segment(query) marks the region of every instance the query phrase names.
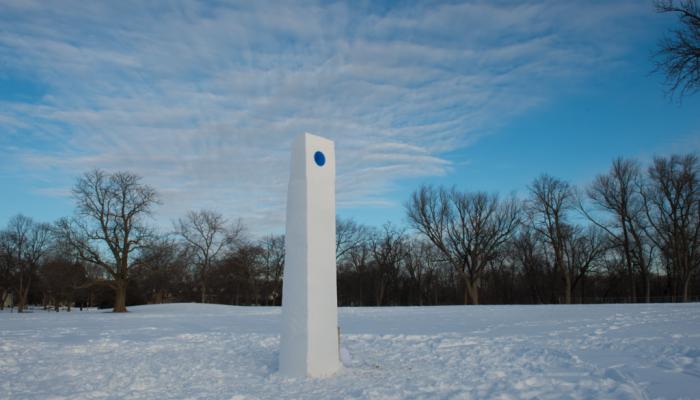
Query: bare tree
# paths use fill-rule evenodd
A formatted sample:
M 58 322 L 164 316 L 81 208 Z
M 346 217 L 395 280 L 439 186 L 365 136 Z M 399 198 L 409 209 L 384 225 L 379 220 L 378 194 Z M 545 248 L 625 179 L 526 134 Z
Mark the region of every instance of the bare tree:
M 346 219 L 336 218 L 336 260 L 340 260 L 350 252 L 365 241 L 368 232 L 365 226 L 357 223 L 351 219 Z
M 14 284 L 14 272 L 13 268 L 14 264 L 12 258 L 11 247 L 11 241 L 9 235 L 4 231 L 0 231 L 0 310 L 4 310 L 4 308 L 10 298 Z
M 352 247 L 349 251 L 343 258 L 352 271 L 356 279 L 356 294 L 357 304 L 361 305 L 365 305 L 365 295 L 366 279 L 371 258 L 371 254 L 369 234 L 371 233 L 366 228 L 364 231 L 364 239 L 357 245 Z
M 365 290 L 372 282 L 369 276 L 369 267 L 371 259 L 371 253 L 369 244 L 370 236 L 374 233 L 367 226 L 359 224 L 351 219 L 336 218 L 336 260 L 339 282 L 343 280 L 344 285 L 339 285 L 339 294 L 341 300 L 353 305 L 357 304 L 362 305 L 366 303 L 364 296 L 369 292 Z
M 531 223 L 526 223 L 522 228 L 518 234 L 511 243 L 511 255 L 517 268 L 519 268 L 531 297 L 531 302 L 540 304 L 553 302 L 553 297 L 550 292 L 552 288 L 551 278 L 557 271 L 553 270 L 552 266 L 543 250 L 542 236 L 535 232 Z
M 629 297 L 632 302 L 636 301 L 636 290 L 635 271 L 639 271 L 644 283 L 645 297 L 646 302 L 650 302 L 650 249 L 643 232 L 645 221 L 641 194 L 642 176 L 640 168 L 635 161 L 618 158 L 613 161 L 610 171 L 606 174 L 597 176 L 587 191 L 588 196 L 597 208 L 612 216 L 607 222 L 597 218 L 581 204 L 579 208 L 588 219 L 594 224 L 607 232 L 616 247 L 620 249 L 626 269 L 629 286 Z
M 226 252 L 222 260 L 212 265 L 211 277 L 216 278 L 211 281 L 211 292 L 216 293 L 216 299 L 219 303 L 230 304 L 260 304 L 260 293 L 262 278 L 264 274 L 263 255 L 264 249 L 257 244 L 243 242 L 231 251 Z
M 544 238 L 550 249 L 554 268 L 561 274 L 564 284 L 565 304 L 571 304 L 572 284 L 571 277 L 567 270 L 564 257 L 568 231 L 570 227 L 567 222 L 569 211 L 573 208 L 574 192 L 570 185 L 566 182 L 545 174 L 534 180 L 530 187 L 530 197 L 527 207 L 533 227 Z
M 207 303 L 207 284 L 208 276 L 213 264 L 222 258 L 224 250 L 236 243 L 242 231 L 242 225 L 238 222 L 229 228 L 228 222 L 220 213 L 209 210 L 189 211 L 184 219 L 179 219 L 175 224 L 175 231 L 192 251 L 197 275 L 201 291 L 201 303 Z
M 406 237 L 405 233 L 402 229 L 398 229 L 390 224 L 385 224 L 381 229 L 376 231 L 371 235 L 369 243 L 373 259 L 376 306 L 384 305 L 390 285 L 395 282 L 401 268 L 401 264 L 404 259 L 404 255 L 407 248 Z
M 404 253 L 405 260 L 403 266 L 407 274 L 413 290 L 413 303 L 422 306 L 424 302 L 424 297 L 426 276 L 433 274 L 438 270 L 440 260 L 440 256 L 435 247 L 431 242 L 414 238 L 407 243 L 407 249 Z
M 460 279 L 463 291 L 463 303 L 467 305 L 470 297 L 473 304 L 479 304 L 478 291 L 482 275 L 489 264 L 503 248 L 520 223 L 520 212 L 517 202 L 513 198 L 503 201 L 496 196 L 483 193 L 463 193 L 456 190 L 436 189 L 429 186 L 422 186 L 419 190 L 415 191 L 406 206 L 409 221 L 412 226 L 427 237 L 437 248 L 453 268 Z
M 59 311 L 61 305 L 65 305 L 69 312 L 75 299 L 75 292 L 86 282 L 86 275 L 85 268 L 80 264 L 63 257 L 61 254 L 56 254 L 47 262 L 43 264 L 40 272 L 46 296 L 52 301 L 55 311 Z
M 650 227 L 647 235 L 659 249 L 666 263 L 669 282 L 677 281 L 681 288 L 683 301 L 688 301 L 690 280 L 700 267 L 700 166 L 696 155 L 677 156 L 673 155 L 668 158 L 655 158 L 648 171 L 649 181 L 642 194 L 644 208 Z M 674 296 L 678 291 L 674 284 L 671 288 Z
M 151 214 L 153 208 L 158 202 L 156 191 L 151 187 L 142 183 L 140 176 L 127 172 L 118 172 L 110 174 L 100 170 L 93 170 L 80 177 L 73 189 L 73 195 L 77 204 L 77 214 L 74 218 L 59 220 L 55 226 L 57 235 L 60 240 L 74 248 L 80 260 L 100 266 L 111 277 L 107 283 L 115 292 L 114 312 L 126 312 L 126 291 L 129 279 L 129 271 L 132 266 L 131 257 L 140 251 L 149 239 L 153 237 L 152 232 L 145 223 L 144 218 Z
M 282 278 L 285 256 L 285 235 L 269 235 L 261 239 L 260 246 L 263 250 L 262 255 L 262 263 L 264 279 L 269 286 L 268 295 L 268 300 L 271 305 L 281 304 L 282 286 Z
M 602 266 L 608 246 L 602 230 L 594 226 L 590 226 L 586 229 L 576 226 L 567 225 L 564 234 L 565 238 L 564 257 L 566 281 L 571 283 L 568 291 L 573 294 L 579 284 L 585 279 L 586 275 Z M 584 291 L 580 297 L 584 297 Z
M 662 71 L 666 77 L 666 81 L 671 93 L 679 91 L 681 97 L 686 94 L 696 92 L 700 87 L 700 8 L 696 0 L 682 0 L 677 2 L 673 0 L 659 0 L 654 3 L 658 13 L 672 13 L 678 16 L 681 26 L 671 31 L 670 35 L 663 38 L 659 43 L 658 50 L 655 56 L 656 62 L 656 69 Z
M 46 253 L 49 247 L 50 237 L 50 228 L 49 224 L 38 223 L 26 216 L 19 214 L 10 219 L 5 230 L 0 234 L 5 261 L 12 272 L 16 286 L 18 312 L 23 312 L 27 305 L 29 291 L 38 269 L 40 260 Z
M 133 279 L 141 290 L 146 301 L 157 304 L 169 302 L 178 298 L 179 292 L 187 277 L 187 269 L 191 255 L 186 248 L 168 236 L 164 236 L 149 240 L 140 253 L 131 274 Z

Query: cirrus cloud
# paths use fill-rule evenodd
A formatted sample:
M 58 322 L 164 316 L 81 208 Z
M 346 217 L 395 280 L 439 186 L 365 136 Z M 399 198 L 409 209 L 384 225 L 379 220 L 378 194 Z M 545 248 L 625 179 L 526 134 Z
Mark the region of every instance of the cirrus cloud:
M 644 12 L 636 2 L 526 2 L 406 3 L 389 7 L 377 3 L 273 2 L 59 2 L 4 1 L 0 3 L 0 74 L 32 80 L 42 89 L 33 101 L 0 98 L 0 144 L 13 164 L 22 166 L 23 172 L 70 177 L 94 167 L 138 172 L 162 192 L 164 204 L 159 212 L 166 221 L 194 208 L 214 208 L 232 217 L 240 216 L 257 230 L 276 229 L 283 223 L 289 147 L 294 135 L 309 131 L 336 140 L 339 207 L 392 205 L 383 195 L 402 178 L 450 174 L 456 166 L 444 154 L 471 145 L 512 118 L 548 101 L 559 84 L 614 63 L 624 51 L 625 37 L 632 34 L 629 24 L 619 24 Z M 65 193 L 48 182 L 40 189 L 48 193 Z

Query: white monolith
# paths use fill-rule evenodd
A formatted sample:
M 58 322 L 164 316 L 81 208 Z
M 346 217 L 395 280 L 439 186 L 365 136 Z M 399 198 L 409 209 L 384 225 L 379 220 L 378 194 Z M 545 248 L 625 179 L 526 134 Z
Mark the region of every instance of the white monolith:
M 306 133 L 296 138 L 293 142 L 287 204 L 286 246 L 282 303 L 283 321 L 280 347 L 279 370 L 281 374 L 294 377 L 318 377 L 331 375 L 340 367 L 338 347 L 336 266 L 335 249 L 335 168 L 334 143 L 327 139 Z

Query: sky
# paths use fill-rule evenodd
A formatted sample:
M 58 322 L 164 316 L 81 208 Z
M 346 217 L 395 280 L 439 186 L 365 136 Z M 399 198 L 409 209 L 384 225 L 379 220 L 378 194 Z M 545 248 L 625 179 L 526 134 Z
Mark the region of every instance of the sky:
M 78 176 L 92 169 L 135 172 L 158 191 L 161 199 L 152 222 L 166 230 L 189 210 L 210 209 L 244 222 L 253 233 L 283 232 L 291 141 L 305 131 L 335 140 L 337 164 L 337 208 L 339 216 L 370 225 L 405 224 L 404 202 L 420 184 L 455 186 L 461 190 L 527 195 L 527 186 L 538 174 L 547 173 L 582 187 L 609 168 L 611 160 L 621 155 L 646 162 L 655 156 L 698 151 L 700 142 L 700 95 L 670 98 L 651 57 L 659 40 L 678 23 L 674 16 L 656 14 L 648 1 L 605 1 L 327 2 L 127 1 L 113 2 L 0 0 L 0 227 L 18 212 L 48 223 L 75 211 L 70 192 Z

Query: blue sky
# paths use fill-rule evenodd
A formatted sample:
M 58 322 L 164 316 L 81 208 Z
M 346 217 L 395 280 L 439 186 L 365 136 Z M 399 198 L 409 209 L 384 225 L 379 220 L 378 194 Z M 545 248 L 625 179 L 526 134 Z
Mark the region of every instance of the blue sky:
M 256 233 L 282 230 L 290 143 L 295 135 L 307 131 L 336 140 L 338 213 L 367 224 L 403 223 L 402 204 L 420 183 L 455 185 L 461 189 L 523 194 L 531 180 L 544 171 L 583 187 L 620 155 L 645 161 L 656 155 L 700 149 L 700 96 L 687 97 L 680 103 L 665 95 L 662 77 L 652 73 L 651 53 L 660 37 L 677 21 L 671 16 L 654 14 L 650 1 L 537 2 L 285 2 L 44 2 L 0 0 L 0 226 L 18 212 L 49 222 L 73 212 L 70 189 L 78 175 L 92 168 L 134 171 L 159 190 L 164 204 L 158 208 L 155 222 L 165 228 L 189 209 L 216 209 L 232 219 L 241 217 Z

